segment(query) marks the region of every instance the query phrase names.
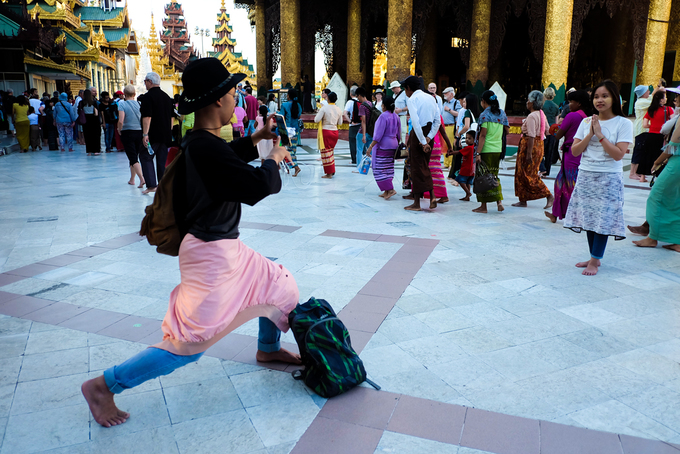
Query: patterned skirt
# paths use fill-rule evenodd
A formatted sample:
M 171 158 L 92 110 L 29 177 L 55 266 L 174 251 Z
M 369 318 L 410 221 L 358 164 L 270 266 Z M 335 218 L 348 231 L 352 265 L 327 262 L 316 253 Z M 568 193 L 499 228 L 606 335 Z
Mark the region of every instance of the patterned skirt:
M 338 130 L 322 130 L 324 145 L 324 149 L 321 150 L 321 154 L 322 162 L 325 174 L 330 175 L 336 174 L 335 173 L 334 149 L 337 143 L 338 139 Z
M 290 137 L 289 136 L 290 144 L 287 148 L 287 150 L 291 156 L 291 160 L 293 162 L 288 164 L 290 165 L 288 166 L 295 167 L 298 165 L 296 155 L 297 148 L 299 141 L 299 132 L 298 134 Z
M 625 228 L 623 216 L 624 189 L 622 172 L 593 172 L 580 169 L 578 173 L 576 184 L 564 220 L 564 227 L 579 233 L 583 231 L 591 231 L 601 235 L 612 236 L 617 240 L 625 239 Z
M 552 214 L 560 219 L 564 219 L 566 215 L 569 204 L 576 182 L 578 174 L 578 167 L 567 166 L 563 166 L 560 170 L 556 178 L 554 188 L 554 195 L 555 199 L 552 209 Z
M 446 182 L 442 169 L 441 162 L 442 149 L 446 149 L 446 144 L 442 145 L 441 135 L 438 133 L 435 138 L 429 163 L 429 168 L 431 173 L 433 185 L 433 191 L 436 198 L 442 198 L 447 197 Z M 422 196 L 425 198 L 429 198 L 429 191 Z
M 394 158 L 395 150 L 384 150 L 380 148 L 375 148 L 375 152 L 373 156 L 373 175 L 380 190 L 385 191 L 389 191 L 394 189 L 393 185 L 394 171 Z
M 499 185 L 495 188 L 487 192 L 476 194 L 477 201 L 481 203 L 503 201 L 502 186 L 499 180 Z M 492 173 L 497 176 L 499 171 L 500 159 L 501 153 L 483 153 L 480 155 L 482 161 L 486 164 L 490 171 Z
M 526 158 L 528 153 L 527 148 L 528 138 L 524 136 L 521 139 L 517 156 L 515 174 L 515 195 L 523 202 L 549 197 L 551 193 L 539 175 L 539 169 L 544 153 L 544 142 L 539 138 L 535 138 L 533 142 L 532 160 L 527 163 Z

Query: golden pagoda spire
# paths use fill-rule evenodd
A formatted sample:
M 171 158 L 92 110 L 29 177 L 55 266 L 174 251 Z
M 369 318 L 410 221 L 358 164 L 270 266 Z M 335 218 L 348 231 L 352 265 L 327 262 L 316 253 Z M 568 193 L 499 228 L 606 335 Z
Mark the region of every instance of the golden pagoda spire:
M 224 0 L 222 0 L 221 3 L 221 11 L 226 10 L 225 5 L 225 4 Z

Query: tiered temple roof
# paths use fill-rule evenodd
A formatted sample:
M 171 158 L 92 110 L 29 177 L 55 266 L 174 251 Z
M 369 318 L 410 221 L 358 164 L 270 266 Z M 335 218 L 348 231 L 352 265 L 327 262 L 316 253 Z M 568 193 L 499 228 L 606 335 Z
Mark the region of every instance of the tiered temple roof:
M 158 39 L 158 35 L 155 28 L 153 12 L 151 18 L 150 37 L 147 42 L 147 49 L 151 64 L 152 71 L 157 73 L 163 80 L 176 80 L 176 74 L 175 65 L 171 63 L 162 46 Z
M 231 73 L 242 73 L 246 75 L 251 84 L 255 85 L 256 81 L 256 77 L 253 66 L 243 57 L 241 53 L 235 52 L 236 40 L 231 38 L 232 27 L 229 23 L 230 17 L 226 12 L 226 8 L 223 0 L 222 1 L 220 11 L 217 15 L 217 22 L 215 29 L 217 37 L 213 39 L 212 44 L 215 51 L 207 53 L 210 56 L 218 58 Z
M 183 71 L 190 61 L 197 58 L 193 47 L 190 43 L 190 36 L 187 30 L 187 25 L 182 7 L 176 0 L 171 0 L 171 2 L 165 6 L 165 17 L 162 23 L 164 28 L 160 36 L 163 45 L 164 54 L 179 72 Z

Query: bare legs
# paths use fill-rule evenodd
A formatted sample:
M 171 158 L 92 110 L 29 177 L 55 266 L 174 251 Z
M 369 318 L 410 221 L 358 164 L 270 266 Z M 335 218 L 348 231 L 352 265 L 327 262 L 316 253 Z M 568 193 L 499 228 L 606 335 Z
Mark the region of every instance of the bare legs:
M 487 213 L 487 203 L 482 201 L 480 207 L 477 208 L 472 210 L 473 212 L 480 213 Z M 502 203 L 502 201 L 497 201 L 497 208 L 499 212 L 500 212 L 504 211 L 504 207 Z
M 141 166 L 138 162 L 131 166 L 130 165 L 130 170 L 131 174 L 130 181 L 129 179 L 128 184 L 133 185 L 135 184 L 135 176 L 139 177 L 140 183 L 141 184 L 137 187 L 142 189 L 145 183 L 142 173 Z

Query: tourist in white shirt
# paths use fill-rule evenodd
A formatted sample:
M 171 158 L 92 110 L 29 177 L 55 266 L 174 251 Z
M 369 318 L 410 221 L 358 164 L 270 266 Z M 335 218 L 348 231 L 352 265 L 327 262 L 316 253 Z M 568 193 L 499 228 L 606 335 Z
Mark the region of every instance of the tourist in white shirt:
M 357 86 L 353 86 L 350 90 L 350 95 L 351 99 L 348 100 L 343 111 L 343 118 L 345 122 L 349 123 L 349 141 L 351 160 L 351 164 L 357 164 L 357 135 L 359 134 L 361 127 L 361 120 L 359 114 L 359 104 L 356 95 Z
M 432 94 L 433 94 L 436 99 L 437 106 L 440 112 L 443 110 L 443 103 L 442 98 L 438 95 L 436 93 L 437 89 L 437 85 L 434 83 L 430 83 L 428 86 L 428 92 Z
M 405 207 L 405 210 L 414 211 L 421 211 L 420 199 L 425 192 L 430 192 L 430 209 L 436 208 L 437 204 L 433 188 L 433 183 L 429 165 L 432 149 L 432 142 L 440 127 L 441 122 L 439 109 L 434 98 L 420 90 L 420 79 L 414 76 L 409 76 L 402 84 L 407 100 L 407 107 L 411 119 L 412 131 L 409 137 L 409 161 L 411 172 L 410 178 L 412 190 L 413 204 Z
M 402 89 L 400 82 L 396 81 L 393 81 L 390 86 L 390 88 L 393 92 L 393 96 L 395 105 L 395 110 L 394 112 L 400 116 L 401 130 L 401 142 L 404 143 L 405 141 L 405 137 L 408 131 L 407 115 L 408 113 L 407 103 L 406 102 L 407 98 L 405 94 Z

